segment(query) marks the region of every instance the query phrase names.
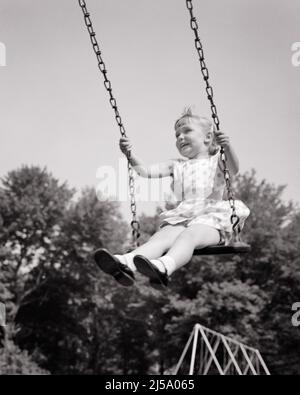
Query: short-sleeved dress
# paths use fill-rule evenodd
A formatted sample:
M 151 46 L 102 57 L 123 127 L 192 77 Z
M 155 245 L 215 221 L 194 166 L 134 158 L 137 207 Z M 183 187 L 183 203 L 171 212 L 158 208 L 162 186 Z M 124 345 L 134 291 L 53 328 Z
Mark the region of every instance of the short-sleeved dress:
M 173 177 L 171 186 L 175 199 L 179 203 L 177 207 L 173 209 L 165 211 L 160 214 L 160 227 L 170 224 L 172 225 L 181 224 L 187 227 L 196 224 L 204 224 L 218 229 L 225 238 L 225 242 L 228 242 L 232 233 L 232 225 L 230 219 L 232 213 L 230 205 L 228 201 L 223 199 L 223 195 L 225 187 L 224 175 L 219 163 L 219 152 L 218 154 L 204 158 L 188 160 L 180 159 L 174 160 Z M 236 212 L 240 219 L 240 226 L 243 227 L 246 219 L 250 213 L 249 209 L 241 200 L 235 200 Z

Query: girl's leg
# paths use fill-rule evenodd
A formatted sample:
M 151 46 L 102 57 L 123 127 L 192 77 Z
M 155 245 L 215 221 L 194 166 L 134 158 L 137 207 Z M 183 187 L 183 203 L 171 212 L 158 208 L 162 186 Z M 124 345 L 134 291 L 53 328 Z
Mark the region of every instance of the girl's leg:
M 167 225 L 153 235 L 148 242 L 129 253 L 122 255 L 113 255 L 108 251 L 102 248 L 96 251 L 94 255 L 95 260 L 100 269 L 106 273 L 113 276 L 118 282 L 124 286 L 129 286 L 133 285 L 134 279 L 134 272 L 136 269 L 133 259 L 135 255 L 142 255 L 149 259 L 152 259 L 160 257 L 167 251 L 174 242 L 177 237 L 185 228 L 183 225 L 173 226 Z M 123 266 L 119 266 L 121 262 Z
M 192 225 L 179 234 L 171 248 L 168 251 L 166 255 L 166 260 L 162 258 L 163 262 L 166 264 L 168 273 L 170 275 L 181 267 L 188 263 L 191 259 L 195 248 L 204 248 L 211 245 L 216 245 L 219 243 L 220 239 L 219 231 L 212 227 L 205 225 L 200 224 Z M 169 256 L 171 259 L 168 260 Z
M 150 259 L 155 259 L 162 256 L 172 245 L 178 236 L 180 234 L 187 228 L 182 225 L 166 225 L 158 231 L 153 235 L 151 237 L 146 243 L 130 252 L 133 256 L 138 255 L 142 255 Z

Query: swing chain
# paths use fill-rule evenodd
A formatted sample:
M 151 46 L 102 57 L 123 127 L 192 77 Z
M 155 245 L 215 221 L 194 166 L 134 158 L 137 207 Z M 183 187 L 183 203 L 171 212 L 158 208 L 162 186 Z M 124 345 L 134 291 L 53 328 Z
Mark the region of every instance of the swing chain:
M 121 118 L 115 97 L 113 96 L 112 87 L 111 81 L 107 77 L 107 69 L 102 57 L 102 53 L 99 46 L 89 13 L 87 7 L 85 0 L 78 0 L 80 6 L 82 10 L 84 17 L 84 21 L 88 31 L 92 45 L 94 51 L 98 61 L 98 67 L 102 74 L 104 78 L 104 85 L 109 95 L 109 101 L 112 108 L 115 114 L 115 118 L 120 130 L 122 137 L 126 137 L 126 131 Z M 138 240 L 140 236 L 140 225 L 137 219 L 136 208 L 135 193 L 135 189 L 134 174 L 133 169 L 130 163 L 131 152 L 130 151 L 127 156 L 128 164 L 129 189 L 131 202 L 130 206 L 132 215 L 131 227 L 132 229 L 132 240 L 133 248 L 139 246 Z
M 195 35 L 195 46 L 198 53 L 200 62 L 201 70 L 206 86 L 207 97 L 210 103 L 213 121 L 218 132 L 220 129 L 220 123 L 218 115 L 216 106 L 214 102 L 213 89 L 209 82 L 209 73 L 208 69 L 206 65 L 204 53 L 202 44 L 199 35 L 198 28 L 198 24 L 196 18 L 193 13 L 193 5 L 192 0 L 186 0 L 186 6 L 189 11 L 190 15 L 190 25 Z M 225 152 L 223 147 L 221 147 L 220 154 L 221 159 L 223 164 L 223 170 L 226 187 L 227 191 L 228 199 L 232 212 L 232 214 L 230 218 L 232 226 L 234 237 L 236 242 L 240 242 L 240 236 L 241 228 L 239 224 L 240 220 L 236 212 L 234 193 L 232 188 L 231 181 L 230 173 L 227 166 L 227 160 Z
M 128 163 L 127 161 L 128 169 L 129 181 L 130 197 L 131 201 L 130 205 L 132 216 L 131 226 L 132 232 L 132 242 L 131 251 L 139 246 L 139 242 L 138 240 L 140 236 L 140 224 L 138 220 L 137 219 L 137 210 L 135 198 L 135 191 L 134 174 L 133 169 L 130 163 L 130 154 L 129 152 L 128 159 Z

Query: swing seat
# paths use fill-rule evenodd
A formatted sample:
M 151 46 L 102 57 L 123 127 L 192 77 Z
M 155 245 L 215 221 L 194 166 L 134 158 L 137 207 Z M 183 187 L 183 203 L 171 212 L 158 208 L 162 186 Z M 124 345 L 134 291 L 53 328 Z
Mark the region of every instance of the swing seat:
M 211 246 L 201 249 L 195 249 L 194 254 L 194 255 L 198 256 L 203 255 L 217 255 L 230 254 L 247 253 L 251 251 L 251 246 L 246 243 L 240 242 L 236 242 L 226 246 L 222 245 Z

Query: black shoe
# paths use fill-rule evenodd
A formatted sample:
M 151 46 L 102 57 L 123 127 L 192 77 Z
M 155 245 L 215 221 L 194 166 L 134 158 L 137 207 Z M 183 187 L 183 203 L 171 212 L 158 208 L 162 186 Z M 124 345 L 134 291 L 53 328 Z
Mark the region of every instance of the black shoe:
M 136 267 L 139 272 L 149 278 L 150 282 L 150 285 L 157 289 L 162 289 L 163 287 L 167 287 L 169 282 L 169 277 L 167 273 L 167 270 L 165 268 L 165 272 L 161 272 L 156 266 L 152 264 L 150 260 L 145 257 L 141 255 L 136 255 L 133 260 Z
M 99 268 L 104 272 L 114 277 L 117 282 L 124 286 L 128 287 L 134 285 L 135 277 L 133 271 L 127 266 L 123 264 L 113 255 L 105 249 L 102 248 L 95 251 L 94 256 L 95 261 Z

